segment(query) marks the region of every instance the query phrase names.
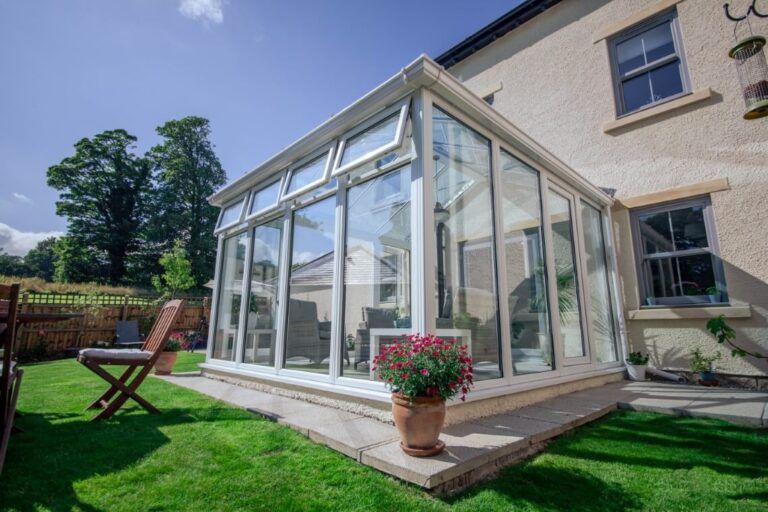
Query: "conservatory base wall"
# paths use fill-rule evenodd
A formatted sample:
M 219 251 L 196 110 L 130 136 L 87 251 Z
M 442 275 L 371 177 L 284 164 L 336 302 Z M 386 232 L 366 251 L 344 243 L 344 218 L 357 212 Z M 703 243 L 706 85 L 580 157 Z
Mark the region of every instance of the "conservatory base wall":
M 300 381 L 241 369 L 225 368 L 207 363 L 201 366 L 203 376 L 260 391 L 320 404 L 376 419 L 383 422 L 392 423 L 390 393 L 308 381 Z M 473 392 L 465 403 L 458 401 L 449 403 L 446 416 L 446 426 L 522 408 L 562 395 L 620 381 L 626 377 L 623 366 L 574 374 L 557 376 L 549 379 L 483 389 Z

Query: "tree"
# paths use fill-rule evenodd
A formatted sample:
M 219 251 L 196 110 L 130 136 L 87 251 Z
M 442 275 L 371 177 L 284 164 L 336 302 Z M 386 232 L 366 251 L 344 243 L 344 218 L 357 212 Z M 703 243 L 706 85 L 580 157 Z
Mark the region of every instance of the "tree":
M 53 249 L 55 256 L 53 281 L 67 283 L 90 282 L 101 282 L 105 280 L 108 274 L 108 266 L 105 253 L 98 253 L 81 244 L 78 240 L 70 236 L 65 236 L 58 239 L 54 245 Z
M 53 280 L 55 268 L 55 262 L 57 257 L 54 248 L 57 241 L 56 237 L 49 237 L 37 243 L 36 247 L 30 250 L 24 258 L 24 262 L 29 270 L 29 275 L 41 278 L 49 282 Z
M 165 140 L 150 150 L 149 155 L 157 170 L 157 187 L 152 207 L 153 217 L 146 231 L 146 247 L 150 255 L 168 251 L 173 240 L 181 240 L 186 248 L 196 286 L 200 287 L 212 277 L 215 263 L 216 240 L 212 235 L 219 211 L 208 204 L 207 198 L 226 182 L 226 175 L 214 151 L 214 147 L 209 138 L 210 134 L 209 120 L 200 117 L 190 116 L 177 120 L 172 120 L 157 128 L 157 133 Z
M 4 249 L 0 248 L 0 275 L 6 276 L 23 277 L 28 276 L 28 267 L 26 266 L 23 258 L 19 256 L 11 255 L 5 252 Z
M 106 257 L 107 269 L 105 277 L 101 272 L 91 273 L 85 268 L 78 268 L 76 273 L 85 272 L 85 280 L 101 281 L 105 278 L 114 285 L 120 282 L 125 278 L 128 255 L 138 247 L 138 233 L 145 223 L 147 197 L 151 187 L 151 166 L 147 159 L 134 154 L 132 150 L 137 139 L 123 129 L 101 132 L 92 139 L 84 138 L 75 144 L 75 154 L 48 169 L 47 176 L 48 185 L 60 191 L 60 200 L 56 202 L 57 214 L 66 217 L 68 221 L 68 240 L 63 247 L 70 251 L 77 245 L 77 260 L 82 261 L 83 251 L 93 251 L 96 260 L 102 252 Z M 61 271 L 60 276 L 69 272 Z
M 169 295 L 172 299 L 178 292 L 188 290 L 196 284 L 192 272 L 192 267 L 185 250 L 181 241 L 177 240 L 171 250 L 165 253 L 160 257 L 159 262 L 164 271 L 161 275 L 156 275 L 152 277 L 152 282 L 158 292 Z

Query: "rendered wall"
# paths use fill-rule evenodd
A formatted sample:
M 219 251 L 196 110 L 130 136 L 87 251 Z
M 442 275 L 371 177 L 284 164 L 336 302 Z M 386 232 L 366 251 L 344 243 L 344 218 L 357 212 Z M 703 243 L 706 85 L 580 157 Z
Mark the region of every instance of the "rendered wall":
M 565 0 L 449 70 L 481 96 L 502 84 L 502 89 L 495 93 L 493 107 L 593 183 L 617 189 L 616 197 L 621 199 L 727 177 L 731 189 L 713 193 L 711 197 L 727 285 L 732 304 L 750 304 L 751 317 L 730 319 L 745 347 L 768 352 L 768 118 L 751 121 L 742 120 L 744 105 L 734 65 L 726 54 L 733 41 L 733 24 L 723 15 L 722 2 L 714 0 L 684 0 L 676 4 L 693 91 L 709 87 L 714 92 L 710 98 L 604 134 L 603 126 L 616 118 L 606 41 L 594 42 L 595 33 L 659 1 L 623 0 Z M 650 352 L 653 363 L 661 367 L 686 369 L 690 351 L 698 346 L 711 353 L 719 348 L 704 329 L 706 319 L 625 320 L 631 349 Z M 628 210 L 617 203 L 614 214 L 625 313 L 640 306 Z M 733 358 L 723 349 L 724 356 L 717 366 L 722 371 L 751 375 L 768 374 L 768 363 L 749 358 Z M 754 34 L 768 35 L 768 19 L 751 18 Z M 734 11 L 745 12 L 748 0 L 733 0 Z

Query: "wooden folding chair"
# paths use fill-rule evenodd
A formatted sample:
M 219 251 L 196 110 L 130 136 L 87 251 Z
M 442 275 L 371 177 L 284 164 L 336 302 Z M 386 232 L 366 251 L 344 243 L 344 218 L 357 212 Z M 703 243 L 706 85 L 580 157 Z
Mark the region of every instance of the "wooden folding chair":
M 172 330 L 184 306 L 184 300 L 171 300 L 163 306 L 149 335 L 140 349 L 102 349 L 92 348 L 81 350 L 77 360 L 109 383 L 111 387 L 87 408 L 104 409 L 91 420 L 96 421 L 110 418 L 130 397 L 150 413 L 157 414 L 161 412 L 137 393 L 137 389 L 152 369 L 160 356 L 168 340 Z M 128 366 L 118 379 L 105 370 L 104 365 Z M 141 368 L 138 373 L 130 382 L 128 380 L 137 368 Z
M 2 351 L 2 367 L 0 367 L 0 472 L 2 472 L 3 465 L 12 430 L 20 384 L 24 372 L 17 368 L 14 358 L 15 338 L 17 323 L 19 284 L 0 285 L 0 347 Z

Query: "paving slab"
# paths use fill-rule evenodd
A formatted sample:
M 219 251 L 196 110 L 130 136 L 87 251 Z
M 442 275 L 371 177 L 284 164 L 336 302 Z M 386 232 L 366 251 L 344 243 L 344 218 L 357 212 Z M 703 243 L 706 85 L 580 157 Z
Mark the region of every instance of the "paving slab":
M 561 434 L 570 429 L 570 424 L 558 423 L 520 416 L 513 412 L 506 414 L 501 414 L 479 419 L 468 423 L 475 424 L 496 430 L 505 435 L 528 438 L 531 444 L 538 443 Z
M 399 439 L 399 435 L 395 427 L 370 418 L 361 417 L 342 422 L 320 425 L 308 431 L 308 437 L 314 441 L 327 446 L 359 461 L 364 450 Z

